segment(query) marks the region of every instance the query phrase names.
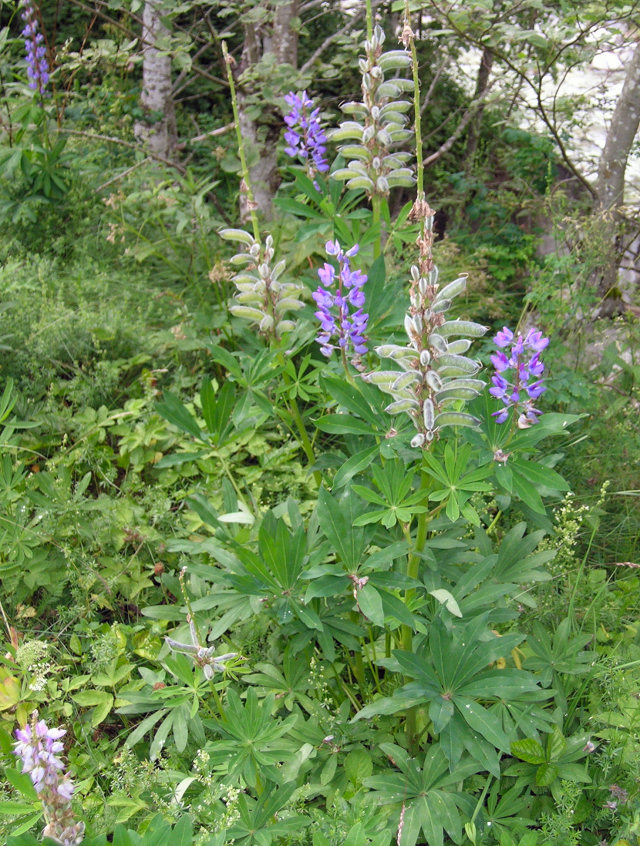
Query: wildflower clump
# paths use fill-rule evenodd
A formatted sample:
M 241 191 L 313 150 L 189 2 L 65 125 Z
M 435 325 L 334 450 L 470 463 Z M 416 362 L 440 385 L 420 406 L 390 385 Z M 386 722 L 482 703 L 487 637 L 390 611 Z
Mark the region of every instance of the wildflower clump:
M 531 328 L 524 338 L 520 333 L 516 338 L 510 329 L 503 327 L 494 338 L 494 342 L 499 349 L 491 358 L 495 371 L 489 393 L 503 403 L 503 407 L 494 413 L 497 423 L 503 423 L 507 420 L 512 409 L 517 417 L 518 428 L 526 428 L 536 423 L 541 411 L 535 407 L 534 403 L 546 389 L 543 383 L 544 365 L 540 359 L 540 355 L 549 344 L 549 338 L 544 338 L 541 331 Z
M 321 330 L 316 337 L 323 355 L 330 357 L 334 349 L 346 353 L 350 350 L 354 355 L 353 363 L 357 365 L 361 355 L 367 353 L 366 332 L 369 315 L 362 310 L 366 300 L 363 287 L 368 277 L 359 270 L 350 268 L 350 259 L 358 253 L 360 247 L 356 244 L 345 253 L 337 240 L 327 242 L 325 248 L 327 255 L 335 257 L 338 263 L 338 269 L 326 262 L 317 272 L 322 284 L 312 296 L 318 307 L 315 315 L 321 323 Z M 330 290 L 336 284 L 335 291 Z
M 300 310 L 304 305 L 300 298 L 304 286 L 291 282 L 286 282 L 280 279 L 285 267 L 285 261 L 273 262 L 275 253 L 272 236 L 267 236 L 263 245 L 249 233 L 239 229 L 223 229 L 219 233 L 222 238 L 240 243 L 244 249 L 230 259 L 231 265 L 239 269 L 232 278 L 236 288 L 235 302 L 229 309 L 232 314 L 249 320 L 257 325 L 260 333 L 265 336 L 279 340 L 282 334 L 292 330 L 295 325 L 293 321 L 285 317 L 286 312 Z
M 466 289 L 466 276 L 462 276 L 440 289 L 438 282 L 438 271 L 433 262 L 431 251 L 434 212 L 422 197 L 414 205 L 411 216 L 422 221 L 422 231 L 417 243 L 420 249 L 420 263 L 411 267 L 410 306 L 403 323 L 408 340 L 408 345 L 386 344 L 375 348 L 378 357 L 391 359 L 399 369 L 377 371 L 366 374 L 362 377 L 393 397 L 386 410 L 390 414 L 407 413 L 418 432 L 410 441 L 413 448 L 427 448 L 445 426 L 474 426 L 480 421 L 460 409 L 465 402 L 476 397 L 484 386 L 484 381 L 474 378 L 480 366 L 478 362 L 465 356 L 473 338 L 482 337 L 487 327 L 467 320 L 447 320 L 446 315 L 454 298 Z
M 30 0 L 23 0 L 21 16 L 25 24 L 22 35 L 25 40 L 25 54 L 28 67 L 27 71 L 29 78 L 29 88 L 38 92 L 42 99 L 49 80 L 49 68 L 46 56 L 46 50 L 42 33 L 38 31 L 38 21 L 35 8 Z
M 362 101 L 342 104 L 342 111 L 353 119 L 342 122 L 338 128 L 329 133 L 332 141 L 349 141 L 338 148 L 339 153 L 347 160 L 347 167 L 335 169 L 332 175 L 335 179 L 345 180 L 348 188 L 363 188 L 370 198 L 387 196 L 392 187 L 411 187 L 414 183 L 413 172 L 406 166 L 411 159 L 411 153 L 397 151 L 393 148 L 410 140 L 414 132 L 407 126 L 409 119 L 405 113 L 411 108 L 411 102 L 402 98 L 403 93 L 413 91 L 413 80 L 397 76 L 386 80 L 384 74 L 411 67 L 411 55 L 405 50 L 382 51 L 385 37 L 382 27 L 376 26 L 371 38 L 364 42 L 366 56 L 358 61 L 362 76 Z
M 51 838 L 64 846 L 73 846 L 82 842 L 84 833 L 84 823 L 75 821 L 71 805 L 74 787 L 68 775 L 64 773 L 65 766 L 58 754 L 63 750 L 62 737 L 66 734 L 66 730 L 59 728 L 49 728 L 43 720 L 38 720 L 38 712 L 34 710 L 31 723 L 24 728 L 16 731 L 16 740 L 14 752 L 22 761 L 23 773 L 28 773 L 36 791 L 42 802 L 47 823 L 43 831 L 43 836 Z
M 287 127 L 285 134 L 286 146 L 285 151 L 290 157 L 301 159 L 306 166 L 308 174 L 312 179 L 316 172 L 324 173 L 330 169 L 325 157 L 327 139 L 319 119 L 320 108 L 314 108 L 313 101 L 304 90 L 300 95 L 291 92 L 285 96 L 285 100 L 291 111 L 284 116 L 284 121 Z

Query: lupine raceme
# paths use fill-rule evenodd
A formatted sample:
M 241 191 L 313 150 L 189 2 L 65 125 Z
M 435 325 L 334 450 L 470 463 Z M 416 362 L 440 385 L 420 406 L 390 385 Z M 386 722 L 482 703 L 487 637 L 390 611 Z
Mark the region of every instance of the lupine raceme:
M 38 21 L 36 11 L 31 0 L 23 0 L 21 16 L 25 24 L 22 34 L 25 40 L 25 51 L 28 68 L 29 87 L 43 97 L 49 80 L 49 68 L 46 56 L 46 50 L 42 33 L 38 31 Z
M 493 414 L 498 423 L 505 423 L 512 408 L 519 428 L 526 428 L 536 423 L 541 412 L 533 404 L 546 389 L 543 383 L 544 366 L 539 357 L 549 344 L 549 338 L 543 337 L 542 332 L 531 328 L 524 337 L 520 334 L 516 337 L 510 329 L 503 327 L 494 338 L 494 342 L 499 349 L 491 358 L 496 371 L 492 378 L 493 386 L 489 392 L 503 403 L 503 407 Z
M 465 290 L 467 276 L 462 276 L 440 289 L 438 282 L 438 271 L 433 262 L 431 251 L 434 212 L 422 197 L 413 206 L 412 217 L 422 221 L 422 231 L 418 241 L 420 252 L 419 264 L 411 267 L 410 307 L 405 317 L 404 328 L 408 338 L 408 345 L 385 344 L 374 349 L 379 357 L 392 359 L 399 369 L 378 371 L 366 374 L 362 377 L 393 397 L 393 402 L 385 408 L 389 414 L 407 413 L 418 432 L 410 441 L 413 448 L 428 448 L 444 427 L 451 426 L 474 426 L 480 421 L 459 408 L 478 395 L 484 386 L 484 381 L 474 378 L 479 368 L 479 363 L 465 356 L 473 338 L 482 337 L 487 327 L 467 320 L 447 320 L 446 315 L 454 298 Z
M 330 357 L 334 349 L 346 353 L 350 351 L 355 355 L 351 363 L 359 366 L 359 357 L 367 351 L 365 334 L 368 322 L 368 314 L 364 312 L 365 298 L 363 287 L 368 278 L 360 270 L 350 268 L 350 259 L 358 253 L 358 244 L 344 252 L 338 241 L 328 241 L 325 247 L 327 255 L 335 257 L 338 263 L 338 272 L 329 262 L 317 271 L 322 284 L 312 296 L 318 307 L 315 315 L 321 323 L 321 330 L 316 338 L 324 356 Z M 329 289 L 333 288 L 336 282 L 335 293 Z
M 321 173 L 328 171 L 329 166 L 325 158 L 327 138 L 319 119 L 320 108 L 314 108 L 313 101 L 304 90 L 299 96 L 292 92 L 285 96 L 285 100 L 291 111 L 283 117 L 287 128 L 285 135 L 286 143 L 285 152 L 293 158 L 300 158 L 306 166 L 308 176 L 312 179 L 317 171 Z
M 414 132 L 407 127 L 409 120 L 405 113 L 411 108 L 411 102 L 401 98 L 404 93 L 413 91 L 413 81 L 402 77 L 385 80 L 386 72 L 408 68 L 411 64 L 411 55 L 405 50 L 382 51 L 385 36 L 381 27 L 376 25 L 371 39 L 364 42 L 366 56 L 358 61 L 362 76 L 362 102 L 349 102 L 342 105 L 342 111 L 353 119 L 342 122 L 339 127 L 328 134 L 332 141 L 349 141 L 337 149 L 347 161 L 347 167 L 336 169 L 332 174 L 335 179 L 346 180 L 347 188 L 363 188 L 370 198 L 387 196 L 391 187 L 411 187 L 415 181 L 412 171 L 406 166 L 412 157 L 410 153 L 394 151 L 397 146 L 411 140 Z
M 231 313 L 257 324 L 261 334 L 278 340 L 283 333 L 290 331 L 294 328 L 294 322 L 284 316 L 287 312 L 301 309 L 305 305 L 299 298 L 304 287 L 295 283 L 282 281 L 281 276 L 285 268 L 284 260 L 273 264 L 274 256 L 273 240 L 271 236 L 266 237 L 264 245 L 260 244 L 251 234 L 240 229 L 221 229 L 218 234 L 224 239 L 239 242 L 245 248 L 230 259 L 231 265 L 240 268 L 232 278 L 237 290 L 235 297 L 235 304 L 230 307 Z
M 73 846 L 82 842 L 84 833 L 84 823 L 75 821 L 70 801 L 75 788 L 68 775 L 64 773 L 65 766 L 59 756 L 63 749 L 62 737 L 66 734 L 66 730 L 59 728 L 49 728 L 43 720 L 38 720 L 38 712 L 34 710 L 31 723 L 24 728 L 16 730 L 15 754 L 21 758 L 24 773 L 28 773 L 43 805 L 44 813 L 47 823 L 43 831 L 43 836 L 51 838 L 64 846 Z

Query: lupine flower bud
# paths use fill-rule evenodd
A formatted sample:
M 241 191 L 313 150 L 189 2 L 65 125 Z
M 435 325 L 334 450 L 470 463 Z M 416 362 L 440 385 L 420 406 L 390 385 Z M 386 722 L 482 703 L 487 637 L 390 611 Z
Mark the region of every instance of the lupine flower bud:
M 31 724 L 16 731 L 15 754 L 21 758 L 23 766 L 23 773 L 28 773 L 43 804 L 47 824 L 43 831 L 43 836 L 49 837 L 64 846 L 73 846 L 82 842 L 84 833 L 84 822 L 75 822 L 71 805 L 71 800 L 74 788 L 69 776 L 64 773 L 64 764 L 58 755 L 64 748 L 60 740 L 67 732 L 59 728 L 48 728 L 44 720 L 38 720 L 38 712 L 34 710 Z
M 38 91 L 40 98 L 44 96 L 46 86 L 49 80 L 49 69 L 46 57 L 46 50 L 42 33 L 38 32 L 38 19 L 31 0 L 23 0 L 21 16 L 25 24 L 22 34 L 25 40 L 25 51 L 28 68 L 29 86 L 33 91 Z
M 335 257 L 339 266 L 338 271 L 328 263 L 318 270 L 318 276 L 324 287 L 320 286 L 312 296 L 318 307 L 315 315 L 321 323 L 321 330 L 317 337 L 323 355 L 330 357 L 334 349 L 347 351 L 351 348 L 355 357 L 353 361 L 357 365 L 361 355 L 367 352 L 366 339 L 365 335 L 369 316 L 363 310 L 365 303 L 365 295 L 362 289 L 368 278 L 360 271 L 351 269 L 349 259 L 357 254 L 359 248 L 357 244 L 347 251 L 343 251 L 338 241 L 328 241 L 325 247 L 327 255 Z M 337 289 L 335 293 L 328 290 L 337 280 Z
M 534 406 L 534 402 L 546 389 L 543 383 L 544 364 L 540 360 L 540 355 L 549 344 L 549 339 L 544 337 L 540 331 L 531 328 L 525 337 L 519 335 L 515 338 L 514 333 L 506 326 L 494 336 L 494 342 L 499 349 L 491 358 L 496 372 L 492 379 L 493 385 L 488 392 L 503 403 L 503 407 L 493 414 L 499 424 L 507 421 L 511 408 L 518 417 L 518 427 L 525 428 L 536 423 L 541 412 Z M 507 353 L 503 351 L 510 347 Z

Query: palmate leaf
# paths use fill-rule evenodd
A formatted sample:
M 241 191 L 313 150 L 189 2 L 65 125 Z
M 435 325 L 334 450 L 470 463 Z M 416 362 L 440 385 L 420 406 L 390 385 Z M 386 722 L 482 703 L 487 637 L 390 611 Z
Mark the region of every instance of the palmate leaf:
M 156 404 L 156 411 L 170 423 L 186 433 L 191 435 L 201 441 L 205 440 L 199 425 L 196 419 L 176 396 L 168 391 L 164 393 L 162 401 Z
M 354 526 L 358 512 L 352 495 L 349 490 L 337 497 L 332 496 L 325 488 L 321 488 L 318 494 L 318 502 L 317 511 L 320 527 L 338 555 L 341 562 L 348 572 L 355 572 L 362 558 L 365 547 L 365 531 Z
M 428 844 L 443 844 L 445 831 L 456 843 L 461 839 L 462 825 L 457 805 L 461 797 L 454 787 L 478 769 L 474 762 L 467 762 L 452 769 L 440 746 L 432 746 L 426 754 L 421 766 L 416 759 L 410 758 L 405 750 L 393 744 L 383 743 L 380 747 L 400 772 L 365 778 L 364 785 L 372 790 L 371 800 L 383 805 L 394 804 L 404 807 L 404 823 L 400 842 L 401 846 L 414 846 L 422 832 Z

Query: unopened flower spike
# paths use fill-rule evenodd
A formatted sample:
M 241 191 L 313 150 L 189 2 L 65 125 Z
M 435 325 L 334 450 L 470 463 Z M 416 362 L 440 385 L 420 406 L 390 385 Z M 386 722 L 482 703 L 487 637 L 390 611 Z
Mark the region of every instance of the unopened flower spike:
M 416 199 L 410 217 L 421 222 L 421 232 L 418 238 L 419 262 L 411 268 L 410 304 L 403 326 L 409 341 L 407 345 L 385 344 L 374 349 L 379 357 L 391 359 L 397 368 L 364 374 L 363 378 L 392 396 L 393 400 L 385 409 L 390 414 L 406 413 L 412 421 L 417 432 L 410 442 L 413 448 L 428 448 L 446 426 L 475 426 L 480 422 L 471 415 L 461 410 L 465 403 L 477 396 L 484 386 L 484 381 L 474 378 L 481 365 L 465 355 L 471 344 L 471 339 L 481 337 L 486 331 L 486 327 L 467 320 L 447 320 L 446 315 L 454 298 L 465 290 L 466 274 L 440 288 L 438 281 L 438 271 L 434 264 L 431 251 L 434 212 L 422 195 Z
M 281 280 L 285 267 L 285 261 L 274 262 L 273 237 L 268 235 L 263 245 L 246 231 L 232 228 L 220 230 L 218 234 L 224 239 L 240 243 L 242 249 L 230 259 L 230 263 L 237 270 L 232 279 L 236 287 L 235 302 L 230 308 L 230 313 L 248 320 L 257 325 L 260 334 L 278 341 L 283 334 L 295 329 L 295 322 L 285 315 L 289 312 L 304 308 L 301 298 L 305 286 Z
M 285 100 L 291 111 L 284 116 L 284 121 L 287 126 L 285 137 L 287 144 L 284 151 L 293 158 L 298 158 L 305 164 L 308 176 L 313 179 L 317 171 L 321 173 L 328 171 L 329 167 L 325 157 L 327 139 L 319 118 L 320 108 L 315 108 L 312 100 L 304 90 L 300 95 L 291 92 L 285 96 Z
M 359 270 L 350 268 L 350 259 L 356 255 L 359 249 L 357 244 L 345 252 L 337 241 L 328 241 L 325 246 L 327 255 L 335 258 L 338 264 L 338 269 L 328 263 L 318 270 L 318 275 L 322 284 L 312 296 L 319 309 L 314 313 L 321 325 L 317 338 L 322 354 L 329 358 L 335 349 L 345 356 L 349 353 L 353 355 L 352 362 L 357 368 L 360 363 L 360 357 L 367 352 L 366 333 L 369 315 L 364 311 L 365 299 L 363 288 L 368 277 Z
M 64 846 L 74 846 L 83 842 L 85 823 L 75 821 L 71 804 L 74 786 L 69 776 L 65 772 L 65 765 L 59 756 L 65 745 L 60 741 L 67 731 L 60 728 L 49 728 L 44 720 L 39 720 L 38 712 L 34 710 L 30 724 L 15 732 L 16 739 L 14 753 L 22 760 L 22 773 L 28 773 L 42 803 L 46 822 L 43 835 Z
M 411 102 L 402 98 L 404 94 L 413 92 L 414 81 L 397 75 L 397 71 L 409 68 L 412 62 L 411 55 L 405 50 L 383 51 L 385 36 L 381 27 L 376 24 L 371 38 L 364 42 L 365 56 L 358 61 L 362 76 L 362 101 L 348 102 L 342 105 L 342 110 L 349 119 L 342 122 L 338 128 L 328 133 L 331 141 L 345 142 L 337 149 L 348 162 L 346 167 L 335 170 L 332 175 L 335 179 L 345 180 L 348 188 L 363 188 L 370 199 L 387 196 L 392 187 L 412 187 L 415 181 L 412 170 L 407 166 L 412 157 L 410 153 L 397 151 L 398 146 L 404 144 L 413 138 L 413 131 L 408 127 L 409 119 L 405 113 L 411 109 Z M 386 79 L 388 73 L 392 78 Z
M 524 337 L 520 334 L 516 337 L 510 329 L 504 327 L 493 338 L 498 350 L 491 358 L 495 371 L 489 393 L 503 403 L 503 407 L 493 414 L 498 423 L 505 423 L 512 408 L 519 428 L 526 428 L 536 423 L 541 412 L 534 404 L 546 389 L 543 383 L 544 365 L 540 359 L 541 354 L 549 344 L 549 338 L 543 337 L 542 332 L 531 328 Z

